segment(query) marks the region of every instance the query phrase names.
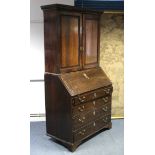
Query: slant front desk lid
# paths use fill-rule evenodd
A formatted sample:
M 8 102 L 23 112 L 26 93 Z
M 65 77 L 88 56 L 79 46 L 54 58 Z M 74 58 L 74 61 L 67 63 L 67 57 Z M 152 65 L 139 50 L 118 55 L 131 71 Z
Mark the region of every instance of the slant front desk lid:
M 61 74 L 59 76 L 60 79 L 70 94 L 71 96 L 75 96 L 86 92 L 106 86 L 113 84 L 111 82 L 104 72 L 101 68 L 95 68 L 93 69 L 86 70 L 80 71 L 67 73 Z

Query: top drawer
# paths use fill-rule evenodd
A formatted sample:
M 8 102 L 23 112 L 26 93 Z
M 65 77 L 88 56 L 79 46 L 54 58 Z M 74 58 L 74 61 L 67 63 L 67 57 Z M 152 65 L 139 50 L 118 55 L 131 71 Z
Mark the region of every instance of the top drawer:
M 111 86 L 107 87 L 106 87 L 91 91 L 92 92 L 86 92 L 88 93 L 81 94 L 77 96 L 73 99 L 73 105 L 75 105 L 86 102 L 92 100 L 94 100 L 101 97 L 106 96 L 111 94 L 113 89 L 112 88 Z

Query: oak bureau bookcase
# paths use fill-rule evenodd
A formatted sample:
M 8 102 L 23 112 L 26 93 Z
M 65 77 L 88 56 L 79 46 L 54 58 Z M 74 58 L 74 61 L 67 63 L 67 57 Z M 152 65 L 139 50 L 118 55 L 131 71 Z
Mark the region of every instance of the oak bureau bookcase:
M 111 100 L 113 88 L 111 82 L 99 65 L 100 33 L 100 18 L 101 12 L 78 8 L 72 6 L 57 4 L 41 6 L 44 16 L 44 35 L 45 57 L 45 72 L 44 76 L 45 82 L 45 96 L 46 118 L 46 126 L 47 134 L 65 146 L 71 151 L 75 150 L 81 142 L 91 136 L 103 129 L 111 129 Z

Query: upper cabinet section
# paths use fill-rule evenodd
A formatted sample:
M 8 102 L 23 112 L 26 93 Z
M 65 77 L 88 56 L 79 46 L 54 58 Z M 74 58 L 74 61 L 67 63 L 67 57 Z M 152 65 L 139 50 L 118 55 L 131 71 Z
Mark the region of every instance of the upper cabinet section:
M 99 24 L 100 16 L 101 12 L 96 11 L 92 11 L 84 9 L 81 9 L 71 6 L 55 4 L 53 5 L 49 5 L 41 7 L 44 13 L 44 35 L 45 57 L 45 72 L 56 73 L 62 73 L 81 70 L 91 68 L 97 67 L 99 64 L 99 32 L 100 32 L 99 28 Z

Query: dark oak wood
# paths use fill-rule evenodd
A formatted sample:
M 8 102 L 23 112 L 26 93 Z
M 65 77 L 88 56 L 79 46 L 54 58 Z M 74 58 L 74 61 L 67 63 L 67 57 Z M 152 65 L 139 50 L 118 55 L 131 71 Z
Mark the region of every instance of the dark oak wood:
M 61 67 L 65 68 L 69 66 L 79 66 L 79 37 L 80 31 L 79 26 L 80 18 L 72 16 L 61 16 L 61 51 Z
M 103 129 L 103 127 L 106 128 L 106 126 L 111 120 L 111 116 L 109 115 L 105 115 L 107 116 L 103 116 L 92 122 L 88 124 L 88 125 L 81 128 L 75 131 L 74 136 L 75 141 L 80 141 L 88 137 L 101 129 Z
M 82 32 L 80 28 L 82 25 L 82 20 L 81 22 L 82 16 L 82 15 L 78 13 L 71 13 L 73 14 L 66 12 L 61 12 L 60 21 L 61 19 L 60 34 L 60 41 L 61 39 L 60 48 L 61 46 L 60 53 L 61 57 L 60 64 L 60 72 L 67 72 L 72 71 L 81 70 L 82 66 L 81 64 L 81 60 L 80 49 L 81 43 L 82 37 L 81 39 Z
M 99 26 L 101 12 L 84 9 L 79 9 L 72 6 L 60 5 L 54 5 L 42 6 L 44 14 L 44 33 L 45 55 L 45 73 L 44 77 L 45 85 L 45 96 L 46 118 L 46 125 L 47 135 L 51 137 L 54 141 L 63 145 L 73 152 L 82 143 L 103 130 L 111 128 L 111 109 L 113 88 L 110 80 L 105 73 L 99 66 L 100 27 Z
M 99 33 L 100 29 L 99 24 L 101 12 L 95 11 L 90 11 L 90 9 L 88 13 L 85 9 L 78 9 L 74 7 L 70 6 L 56 5 L 52 5 L 48 6 L 44 6 L 42 7 L 44 14 L 44 25 L 45 59 L 45 72 L 60 73 L 71 72 L 99 66 L 99 43 L 100 37 Z
M 71 150 L 75 150 L 78 145 L 85 139 L 94 133 L 95 133 L 101 129 L 108 127 L 103 127 L 112 120 L 110 118 L 111 116 L 111 96 L 113 88 L 110 81 L 103 71 L 102 73 L 100 68 L 90 69 L 85 72 L 89 75 L 89 79 L 92 79 L 92 81 L 88 82 L 86 77 L 83 77 L 83 71 L 65 73 L 57 75 L 52 73 L 45 73 L 45 94 L 46 114 L 46 118 L 47 134 L 62 142 L 65 146 Z M 101 82 L 99 87 L 98 82 Z M 84 81 L 80 80 L 84 78 Z M 100 121 L 97 119 L 103 119 Z M 95 75 L 96 79 L 93 78 Z
M 94 100 L 83 103 L 77 105 L 73 104 L 73 108 L 74 107 L 72 110 L 74 115 L 79 115 L 83 113 L 83 112 L 86 113 L 89 111 L 91 111 L 96 108 L 102 108 L 100 107 L 107 105 L 105 104 L 109 104 L 111 100 L 111 96 L 104 96 L 106 97 L 102 97 L 98 99 L 95 99 L 95 102 Z
M 59 76 L 53 76 L 49 74 L 45 74 L 45 92 L 46 118 L 46 124 L 47 134 L 52 135 L 60 139 L 62 139 L 68 142 L 73 142 L 73 139 L 71 134 L 72 132 L 72 122 L 71 118 L 72 118 L 71 112 L 70 97 L 69 93 L 67 92 L 65 88 L 62 84 L 58 77 Z
M 98 117 L 108 115 L 106 114 L 110 114 L 111 106 L 111 104 L 106 104 L 108 105 L 105 105 L 97 109 L 95 108 L 90 111 L 86 113 L 82 113 L 78 115 L 74 116 L 73 117 L 73 130 L 77 130 L 75 129 L 82 127 L 84 125 L 96 120 Z
M 60 74 L 59 76 L 62 81 L 63 81 L 65 86 L 68 90 L 72 96 L 78 95 L 80 97 L 77 99 L 81 98 L 81 100 L 88 101 L 99 97 L 100 96 L 110 94 L 112 90 L 112 87 L 108 87 L 112 84 L 109 79 L 101 68 L 98 67 L 98 68 L 89 69 L 81 71 L 67 73 L 65 74 Z M 87 92 L 85 95 L 84 92 Z M 96 89 L 98 90 L 93 90 Z M 102 88 L 103 87 L 105 88 Z M 98 89 L 99 88 L 101 89 Z
M 58 40 L 60 39 L 59 36 L 59 26 L 58 26 L 60 21 L 58 19 L 58 12 L 55 11 L 51 12 L 47 11 L 49 10 L 45 10 L 44 13 L 44 39 L 45 57 L 45 72 L 49 72 L 51 71 L 56 73 L 59 72 L 60 65 L 59 61 L 60 53 L 58 52 L 56 52 L 60 50 L 60 44 Z
M 83 35 L 83 39 L 84 51 L 86 51 L 82 54 L 84 54 L 83 59 L 83 67 L 86 68 L 90 68 L 99 66 L 99 49 L 100 37 L 99 33 L 100 29 L 99 24 L 99 16 L 94 15 L 84 14 L 83 17 L 84 30 Z

